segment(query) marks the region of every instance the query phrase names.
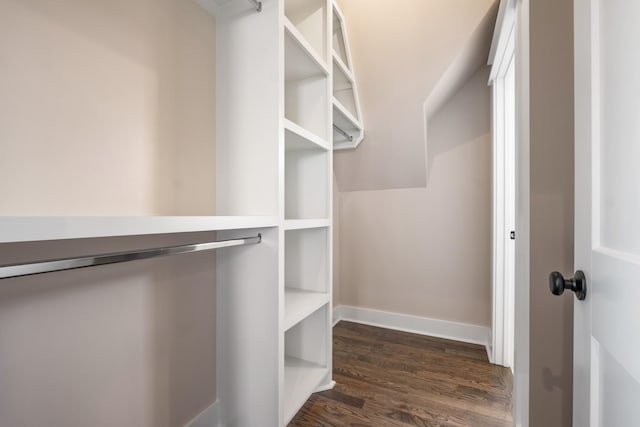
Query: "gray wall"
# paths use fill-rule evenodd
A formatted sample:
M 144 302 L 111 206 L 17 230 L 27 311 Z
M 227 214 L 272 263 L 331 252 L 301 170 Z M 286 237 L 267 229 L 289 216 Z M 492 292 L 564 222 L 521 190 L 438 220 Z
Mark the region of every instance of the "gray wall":
M 561 297 L 553 296 L 548 289 L 547 278 L 550 271 L 557 270 L 570 277 L 573 272 L 574 159 L 573 80 L 573 0 L 535 0 L 530 2 L 530 225 L 531 229 L 530 280 L 530 427 L 572 426 L 572 373 L 573 293 L 567 293 Z
M 487 83 L 489 70 L 483 66 L 475 74 L 430 121 L 428 136 L 432 163 L 428 187 L 373 191 L 341 192 L 339 201 L 340 263 L 339 300 L 342 304 L 486 326 L 491 324 L 490 255 L 491 251 L 490 210 L 491 198 L 490 95 Z
M 216 32 L 214 19 L 192 0 L 119 0 L 97 1 L 65 0 L 0 0 L 0 51 L 3 57 L 0 72 L 0 215 L 213 215 L 215 211 L 215 57 Z
M 184 425 L 216 400 L 216 325 L 215 254 L 206 252 L 152 260 L 4 280 L 0 289 L 0 425 L 9 427 L 44 426 L 57 427 L 80 426 L 105 427 L 178 427 Z M 212 233 L 180 235 L 92 239 L 0 245 L 0 260 L 7 263 L 177 244 L 216 239 Z

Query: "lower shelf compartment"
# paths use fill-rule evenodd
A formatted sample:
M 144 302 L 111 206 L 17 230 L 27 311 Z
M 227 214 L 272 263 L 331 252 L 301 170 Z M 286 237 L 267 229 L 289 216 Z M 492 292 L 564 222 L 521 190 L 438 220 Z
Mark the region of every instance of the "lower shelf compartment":
M 285 288 L 285 315 L 284 326 L 285 332 L 321 307 L 329 302 L 329 294 L 325 293 L 307 291 L 293 288 Z
M 285 371 L 284 404 L 285 424 L 288 424 L 293 417 L 319 385 L 322 380 L 328 373 L 328 368 L 324 366 L 304 360 L 288 356 L 285 359 Z

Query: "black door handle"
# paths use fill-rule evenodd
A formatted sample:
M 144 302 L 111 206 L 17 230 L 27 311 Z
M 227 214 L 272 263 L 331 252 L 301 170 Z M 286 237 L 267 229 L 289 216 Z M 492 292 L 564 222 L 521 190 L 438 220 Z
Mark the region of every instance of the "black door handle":
M 586 278 L 584 274 L 581 270 L 575 272 L 574 278 L 569 279 L 565 279 L 562 274 L 556 271 L 552 272 L 549 276 L 549 288 L 554 295 L 562 295 L 565 289 L 568 289 L 575 292 L 577 299 L 581 301 L 586 299 L 587 287 Z

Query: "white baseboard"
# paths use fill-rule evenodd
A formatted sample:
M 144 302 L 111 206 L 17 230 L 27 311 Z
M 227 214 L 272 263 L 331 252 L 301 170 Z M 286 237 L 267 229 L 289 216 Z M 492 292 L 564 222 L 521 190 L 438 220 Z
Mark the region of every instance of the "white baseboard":
M 475 344 L 483 345 L 489 352 L 490 336 L 490 329 L 487 327 L 416 316 L 370 309 L 342 305 L 334 307 L 333 313 L 333 326 L 341 320 L 381 327 L 396 330 Z
M 188 423 L 184 427 L 220 427 L 220 405 L 218 400 L 208 407 Z
M 343 320 L 342 315 L 342 307 L 344 306 L 339 305 L 338 306 L 334 306 L 332 316 L 332 325 L 334 326 L 341 320 Z

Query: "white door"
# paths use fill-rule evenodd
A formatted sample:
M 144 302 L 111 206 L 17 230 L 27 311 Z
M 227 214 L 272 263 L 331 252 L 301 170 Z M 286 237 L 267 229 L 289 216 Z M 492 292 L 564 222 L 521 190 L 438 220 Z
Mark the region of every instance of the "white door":
M 574 410 L 573 426 L 578 427 L 625 427 L 640 426 L 640 49 L 640 0 L 574 0 L 575 60 L 575 115 L 576 121 L 575 150 L 576 188 L 575 259 L 576 269 L 586 272 L 588 290 L 586 301 L 576 301 L 574 320 Z

